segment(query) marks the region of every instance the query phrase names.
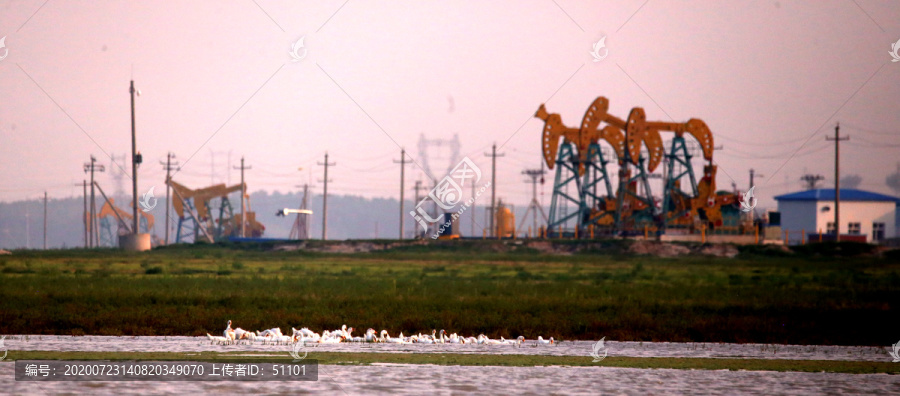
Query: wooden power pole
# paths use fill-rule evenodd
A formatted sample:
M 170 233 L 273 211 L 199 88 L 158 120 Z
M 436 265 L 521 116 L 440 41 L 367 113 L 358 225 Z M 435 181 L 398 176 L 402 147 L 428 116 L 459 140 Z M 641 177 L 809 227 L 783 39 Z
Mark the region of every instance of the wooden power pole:
M 177 161 L 173 163 L 172 159 L 175 159 L 175 154 L 170 151 L 167 155 L 167 159 L 165 163 L 160 162 L 166 171 L 166 199 L 165 240 L 165 244 L 168 245 L 169 241 L 169 232 L 170 224 L 169 226 L 170 217 L 169 210 L 171 206 L 170 193 L 171 189 L 170 185 L 171 177 L 171 170 L 181 170 L 176 166 L 178 165 Z
M 245 205 L 247 194 L 245 181 L 244 176 L 244 170 L 248 169 L 252 169 L 252 167 L 244 165 L 244 158 L 242 155 L 241 159 L 241 163 L 240 167 L 234 167 L 234 169 L 241 169 L 241 226 L 240 228 L 241 238 L 246 238 L 246 205 Z
M 840 141 L 845 141 L 849 140 L 849 136 L 841 138 L 839 134 L 839 123 L 837 123 L 835 129 L 835 138 L 826 137 L 826 141 L 835 141 L 835 208 L 834 213 L 835 235 L 835 241 L 840 243 L 840 218 L 839 213 L 840 209 L 840 185 L 839 178 L 840 180 L 839 163 L 839 145 Z
M 47 248 L 47 208 L 48 200 L 47 193 L 45 190 L 44 195 L 44 200 L 43 198 L 44 207 L 43 230 L 43 249 L 46 250 Z
M 328 166 L 336 166 L 336 163 L 328 163 L 328 154 L 326 151 L 324 158 L 325 159 L 324 163 L 318 163 L 319 166 L 324 166 L 323 206 L 323 219 L 322 240 L 327 240 L 327 188 L 329 180 L 328 177 Z
M 488 156 L 492 158 L 492 176 L 491 189 L 492 187 L 491 196 L 490 219 L 490 224 L 489 224 L 491 231 L 490 237 L 495 236 L 495 223 L 496 201 L 496 158 L 505 156 L 502 154 L 497 154 L 497 148 L 495 142 L 492 147 L 492 152 L 489 154 L 485 152 L 485 156 Z
M 90 162 L 84 164 L 84 172 L 90 172 L 90 181 L 91 185 L 89 219 L 89 242 L 88 247 L 96 247 L 99 243 L 99 236 L 96 230 L 95 204 L 94 173 L 97 172 L 105 172 L 105 167 L 101 164 L 97 164 L 96 158 L 92 155 L 90 158 Z
M 405 169 L 405 163 L 406 165 L 405 156 L 405 149 L 401 148 L 401 160 L 399 161 L 394 160 L 394 163 L 398 163 L 401 165 L 400 180 L 400 206 L 399 229 L 399 239 L 402 240 L 404 235 L 404 209 Z

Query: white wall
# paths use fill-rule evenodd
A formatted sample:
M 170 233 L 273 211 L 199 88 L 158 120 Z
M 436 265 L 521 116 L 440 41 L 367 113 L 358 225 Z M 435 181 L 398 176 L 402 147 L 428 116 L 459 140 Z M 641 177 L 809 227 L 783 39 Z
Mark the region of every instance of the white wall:
M 844 234 L 849 232 L 849 222 L 859 222 L 861 226 L 861 234 L 867 235 L 867 241 L 872 242 L 873 222 L 885 223 L 885 237 L 888 238 L 896 234 L 895 214 L 896 206 L 895 202 L 846 202 L 842 201 L 840 207 L 840 232 Z M 834 208 L 834 201 L 818 201 L 817 205 L 819 217 L 817 223 L 824 231 L 829 221 L 833 221 L 834 211 L 825 212 L 821 212 L 821 208 L 827 206 Z
M 896 212 L 896 204 L 892 202 L 865 201 L 861 202 L 849 201 L 842 201 L 840 207 L 840 222 L 839 229 L 841 234 L 848 234 L 850 222 L 860 222 L 860 233 L 866 235 L 868 242 L 872 241 L 873 222 L 885 223 L 885 237 L 889 238 L 897 235 Z M 778 208 L 782 218 L 782 229 L 788 230 L 792 233 L 798 233 L 803 229 L 808 233 L 827 232 L 827 223 L 834 221 L 834 201 L 779 201 Z M 822 209 L 827 206 L 831 210 L 823 212 Z M 799 234 L 796 238 L 791 236 L 792 241 L 799 240 Z
M 805 230 L 806 234 L 816 232 L 816 201 L 778 201 L 778 210 L 781 214 L 781 228 L 786 231 L 791 243 L 800 243 L 801 239 L 801 231 Z

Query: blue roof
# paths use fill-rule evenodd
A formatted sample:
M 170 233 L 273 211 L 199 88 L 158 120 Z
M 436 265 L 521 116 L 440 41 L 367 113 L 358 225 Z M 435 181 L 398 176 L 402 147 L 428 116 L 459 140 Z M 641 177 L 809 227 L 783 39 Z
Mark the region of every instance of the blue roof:
M 776 196 L 775 199 L 779 201 L 835 201 L 835 193 L 834 189 L 814 189 L 799 192 Z M 842 189 L 840 191 L 840 197 L 842 201 L 871 201 L 894 202 L 900 205 L 900 198 L 872 192 L 854 189 Z

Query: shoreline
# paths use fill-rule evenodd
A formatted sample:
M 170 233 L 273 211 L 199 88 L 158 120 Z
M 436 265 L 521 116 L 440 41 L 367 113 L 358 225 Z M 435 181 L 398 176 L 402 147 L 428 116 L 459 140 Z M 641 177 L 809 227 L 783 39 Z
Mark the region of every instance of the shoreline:
M 855 374 L 900 374 L 900 364 L 887 362 L 765 359 L 723 358 L 696 358 L 608 357 L 595 364 L 590 356 L 504 355 L 441 353 L 409 353 L 405 354 L 374 352 L 313 352 L 304 360 L 315 360 L 324 365 L 412 364 L 421 365 L 484 366 L 533 367 L 539 366 L 606 367 L 656 369 L 800 372 L 821 372 Z M 141 360 L 179 361 L 199 361 L 233 363 L 272 362 L 292 362 L 293 358 L 286 352 L 269 354 L 249 351 L 221 352 L 144 352 L 26 351 L 10 350 L 5 361 L 26 360 L 75 360 L 98 361 Z

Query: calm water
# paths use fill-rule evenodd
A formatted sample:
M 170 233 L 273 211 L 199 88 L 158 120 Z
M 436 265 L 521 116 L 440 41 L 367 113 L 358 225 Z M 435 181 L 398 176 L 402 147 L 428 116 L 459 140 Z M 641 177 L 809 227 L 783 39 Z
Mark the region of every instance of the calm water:
M 455 394 L 470 393 L 487 394 L 615 394 L 634 395 L 655 394 L 827 394 L 900 394 L 900 376 L 881 374 L 852 374 L 709 370 L 642 369 L 595 367 L 495 367 L 379 364 L 368 366 L 321 365 L 319 382 L 80 382 L 24 383 L 14 381 L 12 362 L 0 362 L 0 389 L 7 394 L 209 394 L 296 394 L 300 393 L 359 394 Z M 891 361 L 886 347 L 801 346 L 749 344 L 624 342 L 607 341 L 608 356 L 661 357 L 699 357 L 879 361 Z M 5 343 L 13 358 L 17 350 L 93 351 L 245 351 L 249 354 L 287 354 L 291 347 L 259 344 L 218 346 L 198 337 L 37 336 L 8 336 Z M 590 359 L 592 341 L 563 342 L 555 346 L 532 346 L 533 341 L 527 341 L 522 347 L 448 344 L 429 345 L 419 344 L 325 344 L 307 347 L 311 359 L 317 351 L 416 353 L 526 354 L 580 356 Z
M 168 394 L 286 394 L 319 393 L 357 395 L 392 394 L 458 394 L 467 393 L 490 394 L 617 394 L 632 395 L 717 394 L 730 395 L 753 394 L 773 395 L 848 394 L 900 394 L 900 376 L 875 374 L 791 373 L 751 371 L 648 369 L 593 367 L 491 367 L 412 365 L 321 366 L 319 382 L 89 382 L 18 383 L 13 380 L 13 363 L 0 363 L 0 387 L 6 394 L 138 394 L 145 395 Z
M 616 342 L 607 340 L 608 356 L 651 357 L 701 357 L 821 360 L 870 361 L 891 361 L 887 347 L 773 345 L 755 344 L 641 342 Z M 9 350 L 94 351 L 170 351 L 174 352 L 221 351 L 273 352 L 290 350 L 290 346 L 264 345 L 260 344 L 219 346 L 210 344 L 205 337 L 123 337 L 101 336 L 16 336 L 7 336 L 5 343 Z M 440 352 L 489 354 L 527 354 L 565 356 L 589 356 L 593 341 L 575 341 L 563 342 L 553 346 L 533 346 L 533 339 L 518 348 L 512 345 L 408 344 L 363 344 L 353 343 L 312 345 L 306 349 L 312 354 L 316 351 L 417 353 Z

